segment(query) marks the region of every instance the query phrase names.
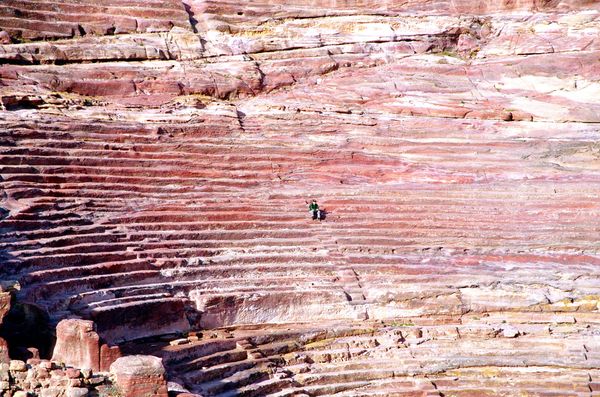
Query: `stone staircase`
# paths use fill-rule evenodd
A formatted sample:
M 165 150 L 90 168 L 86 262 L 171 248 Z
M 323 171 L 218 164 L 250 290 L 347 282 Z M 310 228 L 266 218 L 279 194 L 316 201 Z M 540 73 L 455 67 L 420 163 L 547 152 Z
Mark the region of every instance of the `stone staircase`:
M 599 328 L 600 202 L 598 71 L 598 4 L 589 1 L 423 2 L 322 1 L 305 4 L 278 1 L 4 0 L 0 9 L 0 80 L 0 278 L 20 281 L 19 301 L 34 304 L 48 314 L 52 324 L 70 316 L 94 320 L 101 339 L 131 355 L 140 351 L 162 357 L 171 379 L 198 396 L 483 396 L 487 395 L 600 396 Z M 305 202 L 315 197 L 328 214 L 322 222 L 310 221 Z
M 108 35 L 152 31 L 168 31 L 173 25 L 183 28 L 189 28 L 188 15 L 179 1 L 143 1 L 129 0 L 124 2 L 115 0 L 98 2 L 86 1 L 77 2 L 69 1 L 34 1 L 6 0 L 0 7 L 0 26 L 15 37 L 25 40 L 53 39 L 70 38 L 75 36 L 96 35 Z
M 155 350 L 154 354 L 161 355 L 174 379 L 192 392 L 204 396 L 261 396 L 326 395 L 337 394 L 345 396 L 433 396 L 456 395 L 460 396 L 526 393 L 533 395 L 562 395 L 583 396 L 594 395 L 595 379 L 600 375 L 594 358 L 584 357 L 581 337 L 574 334 L 566 338 L 549 336 L 541 326 L 517 338 L 503 337 L 496 326 L 480 322 L 476 325 L 451 324 L 444 326 L 399 325 L 391 323 L 358 322 L 351 324 L 329 323 L 320 328 L 303 324 L 275 325 L 267 332 L 256 326 L 227 328 L 214 334 L 207 330 L 197 341 Z M 547 380 L 542 386 L 539 381 L 541 376 Z M 566 365 L 571 369 L 567 375 L 563 369 Z M 588 353 L 596 349 L 586 347 Z
M 2 242 L 14 257 L 7 271 L 20 276 L 24 286 L 22 297 L 37 301 L 58 319 L 68 312 L 99 320 L 125 313 L 134 317 L 152 307 L 177 307 L 177 323 L 196 309 L 203 315 L 192 327 L 220 326 L 252 322 L 298 322 L 335 317 L 351 319 L 439 316 L 455 319 L 468 312 L 485 314 L 489 310 L 529 310 L 532 305 L 554 311 L 553 303 L 597 293 L 595 269 L 596 265 L 593 217 L 600 212 L 593 183 L 555 192 L 555 183 L 542 180 L 510 187 L 510 183 L 390 185 L 384 188 L 373 183 L 381 177 L 371 171 L 410 151 L 403 145 L 400 152 L 386 144 L 384 157 L 374 154 L 382 146 L 378 131 L 361 130 L 352 137 L 362 143 L 363 156 L 353 156 L 356 144 L 341 147 L 323 131 L 317 147 L 293 133 L 293 125 L 263 116 L 245 117 L 245 134 L 212 135 L 193 133 L 158 140 L 156 128 L 97 122 L 64 132 L 62 123 L 41 130 L 34 125 L 16 125 L 8 139 L 16 143 L 2 150 L 2 181 L 16 207 L 2 223 Z M 317 196 L 330 214 L 324 222 L 310 222 L 305 209 L 305 199 Z M 449 146 L 447 160 L 467 172 L 470 163 L 457 161 L 456 153 L 472 149 Z M 335 123 L 335 115 L 329 127 L 341 136 L 355 126 Z M 355 167 L 353 181 L 329 181 L 333 175 L 346 175 L 348 167 Z M 546 283 L 532 299 L 520 286 Z M 254 299 L 269 309 L 258 315 L 247 311 Z M 506 131 L 504 126 L 490 126 L 489 139 Z M 506 157 L 521 143 L 506 141 Z M 228 129 L 229 121 L 215 118 L 214 123 Z M 110 325 L 99 324 L 110 340 Z M 411 155 L 418 156 L 418 148 L 412 144 Z M 506 173 L 514 164 L 502 163 Z

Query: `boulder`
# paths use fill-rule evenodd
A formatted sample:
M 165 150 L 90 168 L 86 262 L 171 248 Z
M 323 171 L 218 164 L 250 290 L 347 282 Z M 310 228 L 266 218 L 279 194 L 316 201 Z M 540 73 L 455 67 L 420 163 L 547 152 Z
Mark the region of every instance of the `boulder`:
M 503 337 L 508 338 L 515 338 L 519 336 L 520 335 L 520 331 L 515 327 L 511 325 L 506 325 L 501 328 L 502 334 Z
M 12 41 L 10 36 L 6 31 L 2 30 L 1 32 L 0 30 L 0 44 L 10 44 Z
M 66 397 L 84 397 L 88 396 L 89 392 L 87 388 L 73 387 L 67 389 L 66 393 Z
M 56 332 L 57 339 L 52 358 L 52 360 L 62 362 L 67 365 L 79 368 L 90 368 L 95 371 L 99 371 L 100 344 L 98 335 L 94 329 L 94 324 L 92 321 L 76 319 L 63 320 L 57 325 Z
M 67 377 L 70 379 L 76 379 L 80 377 L 81 377 L 81 372 L 79 369 L 73 368 L 67 368 L 66 372 L 65 372 Z
M 11 360 L 9 366 L 10 364 L 9 370 L 12 372 L 24 372 L 28 369 L 26 363 L 20 360 Z
M 63 393 L 63 389 L 62 391 L 61 388 L 55 387 L 51 387 L 49 388 L 45 388 L 41 390 L 41 392 L 40 396 L 43 397 L 59 397 L 64 394 Z
M 111 363 L 120 356 L 120 351 L 118 347 L 101 344 L 100 338 L 95 329 L 95 325 L 93 321 L 77 319 L 62 320 L 57 326 L 56 331 L 57 339 L 52 358 L 53 361 L 58 361 L 77 368 L 85 368 L 94 371 L 108 371 Z
M 114 378 L 117 386 L 121 392 L 123 397 L 168 397 L 166 375 L 161 359 L 155 356 L 133 355 L 118 358 L 110 367 L 110 371 Z

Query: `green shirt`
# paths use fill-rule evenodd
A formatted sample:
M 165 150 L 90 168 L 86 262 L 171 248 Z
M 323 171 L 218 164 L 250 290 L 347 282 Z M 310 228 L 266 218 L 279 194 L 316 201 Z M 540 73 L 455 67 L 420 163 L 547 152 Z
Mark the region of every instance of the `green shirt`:
M 311 203 L 309 206 L 309 211 L 314 211 L 318 210 L 319 207 L 317 203 Z

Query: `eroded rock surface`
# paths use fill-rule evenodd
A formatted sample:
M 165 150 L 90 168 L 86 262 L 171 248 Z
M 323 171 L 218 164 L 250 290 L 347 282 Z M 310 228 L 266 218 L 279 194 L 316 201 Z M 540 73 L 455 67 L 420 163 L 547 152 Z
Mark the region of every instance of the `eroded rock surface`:
M 117 346 L 110 346 L 102 341 L 98 334 L 93 321 L 77 319 L 67 319 L 59 322 L 56 328 L 56 341 L 53 351 L 52 360 L 77 368 L 83 368 L 95 371 L 108 371 L 111 365 L 116 359 L 120 357 L 120 352 Z
M 65 1 L 9 1 L 0 4 L 0 278 L 21 283 L 16 298 L 47 311 L 54 326 L 62 320 L 86 323 L 94 340 L 93 363 L 74 362 L 103 370 L 120 355 L 147 354 L 163 358 L 173 393 L 192 395 L 461 395 L 538 395 L 587 396 L 599 394 L 600 300 L 598 226 L 600 182 L 600 5 L 589 1 L 316 1 Z M 314 197 L 327 212 L 323 222 L 310 221 L 305 202 Z M 82 346 L 59 345 L 54 353 L 74 357 Z
M 136 355 L 122 357 L 116 360 L 110 367 L 111 374 L 115 377 L 115 383 L 123 397 L 167 397 L 167 383 L 165 377 L 165 371 L 160 358 L 152 356 Z

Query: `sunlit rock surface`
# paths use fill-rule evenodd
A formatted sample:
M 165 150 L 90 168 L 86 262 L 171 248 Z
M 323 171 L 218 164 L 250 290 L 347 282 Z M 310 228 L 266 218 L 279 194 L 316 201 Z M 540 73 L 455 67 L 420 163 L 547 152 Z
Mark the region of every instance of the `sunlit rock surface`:
M 7 0 L 0 3 L 0 229 L 1 279 L 20 281 L 17 301 L 35 304 L 48 313 L 51 327 L 66 319 L 93 320 L 94 348 L 105 346 L 121 353 L 92 352 L 105 368 L 120 355 L 148 354 L 162 358 L 173 395 L 483 396 L 487 395 L 600 396 L 600 222 L 600 3 L 593 1 L 347 1 Z M 322 222 L 310 221 L 306 202 L 315 197 L 327 214 Z M 83 348 L 69 346 L 54 352 L 70 358 Z

